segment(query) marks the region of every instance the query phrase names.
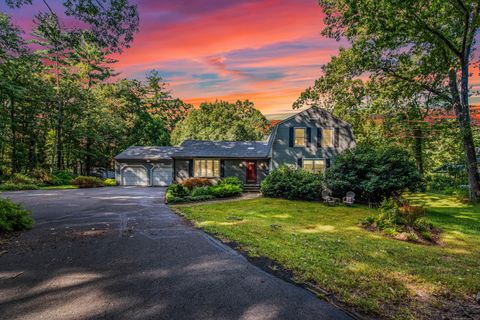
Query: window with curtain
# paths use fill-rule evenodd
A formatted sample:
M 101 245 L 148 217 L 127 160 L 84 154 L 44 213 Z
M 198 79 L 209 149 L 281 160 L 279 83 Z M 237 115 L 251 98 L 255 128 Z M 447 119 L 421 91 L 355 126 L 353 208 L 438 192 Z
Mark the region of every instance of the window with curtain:
M 323 128 L 322 135 L 322 146 L 325 147 L 332 147 L 334 146 L 333 141 L 334 143 L 334 129 L 332 128 Z
M 305 134 L 306 136 L 305 128 L 295 128 L 294 131 L 294 146 L 305 146 L 306 142 L 306 139 Z
M 218 160 L 204 159 L 200 160 L 194 160 L 194 176 L 197 177 L 219 177 L 220 175 L 220 161 Z
M 303 168 L 304 170 L 309 172 L 316 173 L 324 172 L 325 168 L 325 160 L 323 159 L 304 159 L 303 162 Z

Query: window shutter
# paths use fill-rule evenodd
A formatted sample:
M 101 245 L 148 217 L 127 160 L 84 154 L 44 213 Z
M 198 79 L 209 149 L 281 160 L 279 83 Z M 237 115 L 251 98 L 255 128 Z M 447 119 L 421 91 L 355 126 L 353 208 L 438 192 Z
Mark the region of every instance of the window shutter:
M 322 128 L 317 128 L 317 147 L 321 148 L 322 146 Z
M 305 143 L 307 147 L 310 147 L 311 143 L 311 129 L 312 128 L 308 127 L 306 129 L 306 143 Z
M 338 127 L 334 129 L 334 147 L 337 148 L 339 147 L 339 141 L 340 131 Z
M 302 158 L 298 158 L 297 160 L 297 164 L 299 168 L 302 168 L 303 166 L 303 160 L 302 162 L 303 159 Z
M 188 165 L 189 177 L 193 177 L 194 173 L 193 171 L 193 167 L 194 161 L 193 160 L 189 160 Z
M 326 167 L 327 168 L 329 168 L 331 163 L 330 158 L 326 158 L 328 159 L 325 159 Z
M 295 128 L 291 127 L 289 129 L 289 147 L 293 147 L 294 145 L 294 129 Z
M 220 176 L 222 179 L 225 175 L 225 162 L 224 160 L 220 160 Z

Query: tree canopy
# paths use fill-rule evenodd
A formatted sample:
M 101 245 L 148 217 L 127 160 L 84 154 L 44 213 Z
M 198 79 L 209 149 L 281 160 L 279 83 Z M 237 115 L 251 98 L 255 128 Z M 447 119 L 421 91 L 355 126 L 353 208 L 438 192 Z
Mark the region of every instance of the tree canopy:
M 264 139 L 270 130 L 270 125 L 268 121 L 261 112 L 256 109 L 251 101 L 238 101 L 234 103 L 230 103 L 225 101 L 218 101 L 211 103 L 202 103 L 199 108 L 192 110 L 186 118 L 176 126 L 172 133 L 172 143 L 177 145 L 188 139 L 205 140 L 223 140 L 227 141 L 244 140 L 259 140 Z

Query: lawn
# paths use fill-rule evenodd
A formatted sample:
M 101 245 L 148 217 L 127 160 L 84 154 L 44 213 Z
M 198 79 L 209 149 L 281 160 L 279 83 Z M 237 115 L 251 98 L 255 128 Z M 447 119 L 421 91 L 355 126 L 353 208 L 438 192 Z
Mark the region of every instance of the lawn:
M 358 226 L 359 220 L 375 213 L 374 209 L 359 205 L 352 207 L 329 207 L 319 203 L 262 198 L 232 202 L 176 207 L 198 226 L 222 239 L 234 241 L 252 256 L 265 256 L 277 262 L 294 273 L 296 282 L 315 282 L 320 287 L 333 293 L 337 299 L 353 310 L 376 317 L 399 319 L 422 318 L 426 319 L 439 318 L 440 314 L 470 318 L 480 317 L 479 308 L 473 297 L 480 289 L 480 206 L 471 206 L 463 204 L 450 197 L 430 194 L 411 195 L 412 200 L 425 203 L 428 208 L 428 217 L 435 225 L 443 230 L 440 246 L 430 246 L 398 241 L 386 237 L 379 233 L 367 231 Z

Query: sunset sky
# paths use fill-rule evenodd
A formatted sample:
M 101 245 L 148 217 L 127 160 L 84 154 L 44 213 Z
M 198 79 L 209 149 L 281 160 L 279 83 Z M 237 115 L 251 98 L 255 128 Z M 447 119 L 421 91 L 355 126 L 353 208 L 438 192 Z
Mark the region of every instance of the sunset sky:
M 196 105 L 203 101 L 249 99 L 265 114 L 281 114 L 292 111 L 291 105 L 302 91 L 321 75 L 321 65 L 329 61 L 331 56 L 337 54 L 339 47 L 348 45 L 321 36 L 323 13 L 315 0 L 136 0 L 140 16 L 140 30 L 130 48 L 115 58 L 119 60 L 116 69 L 121 72 L 121 77 L 142 79 L 147 71 L 156 68 L 169 83 L 173 95 Z M 16 23 L 27 29 L 31 24 L 33 14 L 45 8 L 41 0 L 34 0 L 34 5 L 15 10 L 6 10 L 13 16 Z M 0 8 L 5 11 L 3 0 Z

